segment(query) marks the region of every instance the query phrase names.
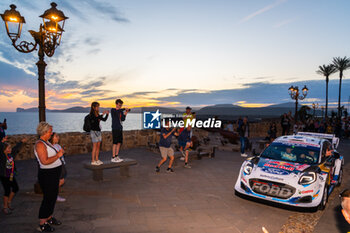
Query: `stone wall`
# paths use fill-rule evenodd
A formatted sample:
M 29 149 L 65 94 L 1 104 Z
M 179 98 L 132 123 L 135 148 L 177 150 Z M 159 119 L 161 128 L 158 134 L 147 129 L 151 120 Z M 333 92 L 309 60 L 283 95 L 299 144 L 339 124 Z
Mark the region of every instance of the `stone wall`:
M 253 137 L 265 137 L 268 135 L 267 133 L 270 127 L 270 125 L 272 122 L 276 123 L 277 131 L 277 136 L 281 136 L 282 132 L 282 129 L 279 118 L 274 120 L 265 121 L 254 123 L 250 123 L 250 136 Z M 291 130 L 290 133 L 292 132 Z
M 92 144 L 89 132 L 87 133 L 72 132 L 70 133 L 60 133 L 60 145 L 66 147 L 66 155 L 83 154 L 90 153 L 92 150 Z M 150 143 L 155 143 L 159 141 L 159 131 L 153 130 L 134 130 L 130 131 L 123 131 L 123 142 L 122 149 L 127 149 L 147 146 L 149 142 Z M 12 135 L 8 137 L 8 142 L 12 145 L 14 145 L 22 139 L 26 138 L 28 142 L 25 143 L 17 157 L 17 161 L 18 160 L 30 159 L 35 158 L 34 153 L 34 145 L 38 138 L 36 135 Z M 112 151 L 112 132 L 102 132 L 102 140 L 101 151 Z M 199 137 L 200 139 L 208 136 L 208 132 L 203 130 L 195 129 L 194 130 L 193 134 Z
M 92 145 L 89 133 L 69 132 L 71 133 L 60 133 L 60 144 L 66 148 L 66 155 L 85 154 L 92 152 Z M 150 143 L 155 143 L 159 141 L 159 131 L 153 130 L 134 130 L 130 131 L 124 131 L 124 142 L 121 149 L 127 149 L 147 146 Z M 14 145 L 23 138 L 27 138 L 27 143 L 23 147 L 17 157 L 18 160 L 30 159 L 35 158 L 33 147 L 38 138 L 36 135 L 12 135 L 7 138 L 10 144 Z M 280 121 L 276 119 L 272 121 L 264 121 L 256 123 L 250 123 L 250 136 L 254 138 L 259 137 L 266 137 L 271 122 L 276 122 L 277 130 L 277 136 L 281 135 L 282 130 L 280 125 Z M 112 133 L 107 131 L 102 133 L 102 140 L 101 151 L 111 151 L 112 147 Z M 196 135 L 200 140 L 203 138 L 208 136 L 208 132 L 200 129 L 193 129 L 193 135 Z

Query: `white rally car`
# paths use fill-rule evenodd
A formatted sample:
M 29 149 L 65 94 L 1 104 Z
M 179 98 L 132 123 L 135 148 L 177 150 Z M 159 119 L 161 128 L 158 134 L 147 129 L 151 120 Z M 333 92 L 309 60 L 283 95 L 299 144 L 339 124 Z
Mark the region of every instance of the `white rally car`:
M 296 135 L 284 136 L 279 137 L 268 146 L 264 150 L 259 156 L 249 158 L 243 162 L 238 178 L 235 185 L 235 193 L 249 196 L 273 202 L 294 206 L 324 209 L 328 201 L 328 197 L 336 185 L 340 185 L 342 181 L 344 158 L 335 150 L 340 140 L 331 134 L 322 134 L 301 132 Z

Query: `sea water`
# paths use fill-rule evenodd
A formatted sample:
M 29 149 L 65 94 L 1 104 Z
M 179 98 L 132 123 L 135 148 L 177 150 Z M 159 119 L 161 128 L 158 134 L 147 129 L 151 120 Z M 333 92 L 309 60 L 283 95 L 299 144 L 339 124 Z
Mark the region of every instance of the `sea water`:
M 5 117 L 7 120 L 7 124 L 8 128 L 6 132 L 7 135 L 19 134 L 36 134 L 36 128 L 38 124 L 39 120 L 39 114 L 36 112 L 0 112 L 0 122 L 2 123 Z M 83 132 L 84 117 L 88 114 L 86 113 L 62 113 L 46 112 L 46 121 L 53 126 L 53 131 L 58 133 L 69 132 Z M 138 113 L 128 113 L 126 119 L 123 123 L 123 130 L 137 130 L 142 129 L 142 114 Z M 101 127 L 102 131 L 111 131 L 111 117 L 110 114 L 106 122 L 101 121 Z

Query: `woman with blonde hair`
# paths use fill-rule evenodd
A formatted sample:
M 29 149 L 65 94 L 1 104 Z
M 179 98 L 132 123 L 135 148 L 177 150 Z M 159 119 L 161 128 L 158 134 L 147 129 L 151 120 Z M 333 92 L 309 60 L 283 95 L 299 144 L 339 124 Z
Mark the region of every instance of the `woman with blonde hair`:
M 61 175 L 62 163 L 60 159 L 64 153 L 63 149 L 57 152 L 49 141 L 52 134 L 52 126 L 45 122 L 40 122 L 37 128 L 37 132 L 39 139 L 36 143 L 34 149 L 34 153 L 36 157 L 39 164 L 38 181 L 42 190 L 43 194 L 43 199 L 40 207 L 39 214 L 39 226 L 38 230 L 42 232 L 53 232 L 54 228 L 50 225 L 59 225 L 63 224 L 60 221 L 53 217 L 53 214 L 58 194 L 59 188 L 59 180 Z

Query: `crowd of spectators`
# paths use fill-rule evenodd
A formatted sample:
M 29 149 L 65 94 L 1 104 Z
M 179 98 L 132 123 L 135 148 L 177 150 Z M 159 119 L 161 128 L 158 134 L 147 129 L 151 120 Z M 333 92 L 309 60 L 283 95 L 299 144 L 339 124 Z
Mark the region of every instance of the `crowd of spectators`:
M 350 130 L 349 125 L 350 121 L 350 117 L 344 117 L 340 120 L 337 118 L 310 118 L 305 121 L 299 121 L 295 124 L 294 125 L 293 129 L 293 133 L 302 132 L 300 131 L 308 132 L 325 133 L 330 134 L 334 134 L 338 137 L 343 138 L 349 138 L 350 134 Z

